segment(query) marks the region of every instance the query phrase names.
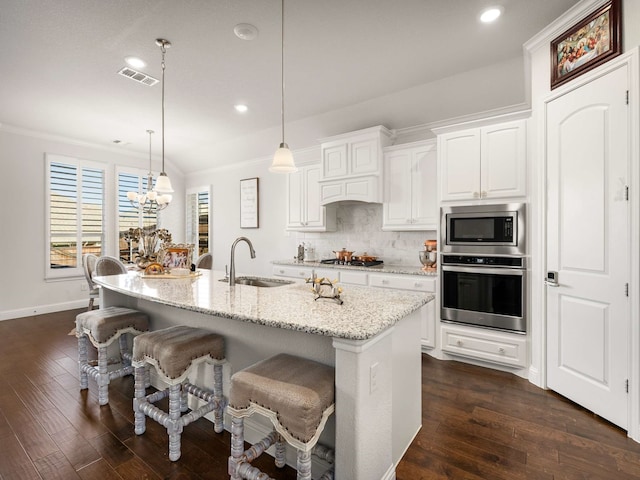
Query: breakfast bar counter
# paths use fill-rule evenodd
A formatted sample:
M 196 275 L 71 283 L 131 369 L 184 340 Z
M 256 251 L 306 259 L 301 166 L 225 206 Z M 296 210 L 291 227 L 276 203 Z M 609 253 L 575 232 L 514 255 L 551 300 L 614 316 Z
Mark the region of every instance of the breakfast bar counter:
M 150 314 L 152 330 L 178 325 L 188 325 L 212 330 L 224 336 L 228 363 L 225 367 L 225 395 L 231 374 L 276 353 L 288 353 L 335 366 L 336 411 L 319 441 L 336 448 L 335 479 L 363 480 L 395 478 L 395 467 L 421 426 L 421 378 L 420 327 L 426 312 L 425 305 L 433 299 L 433 295 L 415 292 L 347 286 L 341 296 L 343 304 L 327 299 L 316 299 L 309 285 L 299 281 L 270 288 L 221 282 L 224 272 L 202 270 L 195 276 L 183 278 L 143 277 L 140 272 L 93 278 L 101 288 L 101 308 L 118 305 L 137 309 Z M 247 441 L 259 440 L 266 433 L 263 426 L 256 424 L 252 435 L 248 429 L 246 435 Z M 205 377 L 205 372 L 197 371 L 198 377 Z

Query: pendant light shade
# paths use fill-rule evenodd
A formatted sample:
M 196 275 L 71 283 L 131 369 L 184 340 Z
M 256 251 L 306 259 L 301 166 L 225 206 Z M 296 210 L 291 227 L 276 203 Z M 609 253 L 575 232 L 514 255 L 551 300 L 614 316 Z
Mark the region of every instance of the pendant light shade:
M 295 172 L 298 170 L 295 164 L 292 153 L 285 142 L 284 97 L 285 82 L 284 81 L 284 0 L 281 0 L 281 8 L 282 16 L 281 27 L 282 31 L 281 40 L 281 77 L 282 81 L 281 100 L 282 141 L 275 153 L 269 171 L 276 173 L 290 173 Z

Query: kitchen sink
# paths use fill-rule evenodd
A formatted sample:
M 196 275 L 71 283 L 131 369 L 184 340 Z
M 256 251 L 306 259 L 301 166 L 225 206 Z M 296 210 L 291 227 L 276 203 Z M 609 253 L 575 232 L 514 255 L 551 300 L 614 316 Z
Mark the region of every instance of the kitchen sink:
M 236 277 L 235 282 L 237 284 L 244 285 L 248 285 L 258 287 L 277 287 L 291 284 L 295 283 L 292 281 L 269 278 L 249 277 L 242 277 Z M 223 278 L 219 280 L 223 282 L 228 282 L 228 279 Z

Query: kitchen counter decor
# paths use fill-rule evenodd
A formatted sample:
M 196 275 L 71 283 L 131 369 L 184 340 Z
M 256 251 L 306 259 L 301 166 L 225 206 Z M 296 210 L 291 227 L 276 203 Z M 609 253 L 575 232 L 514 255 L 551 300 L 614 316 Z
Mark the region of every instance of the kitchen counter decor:
M 316 294 L 315 300 L 322 299 L 330 299 L 336 301 L 339 305 L 343 305 L 343 300 L 339 297 L 342 292 L 342 288 L 336 286 L 337 280 L 332 281 L 324 277 L 318 278 L 315 272 L 314 272 L 312 277 L 306 279 L 306 283 L 311 283 L 312 285 L 311 290 Z
M 130 228 L 124 237 L 129 245 L 130 260 L 132 260 L 133 252 L 133 244 L 137 242 L 137 256 L 135 263 L 139 268 L 144 269 L 151 264 L 156 262 L 158 251 L 160 246 L 172 242 L 172 234 L 166 229 Z

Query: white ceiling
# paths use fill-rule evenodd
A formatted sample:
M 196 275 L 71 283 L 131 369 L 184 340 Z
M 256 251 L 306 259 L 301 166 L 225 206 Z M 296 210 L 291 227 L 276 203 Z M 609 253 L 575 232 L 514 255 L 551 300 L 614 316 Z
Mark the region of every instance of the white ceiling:
M 160 84 L 150 88 L 116 74 L 129 54 L 138 56 L 148 63 L 141 71 L 159 79 L 161 52 L 154 39 L 164 37 L 173 43 L 166 55 L 166 158 L 185 173 L 217 165 L 210 155 L 218 145 L 257 132 L 280 127 L 280 1 L 274 0 L 0 0 L 0 123 L 112 147 L 114 139 L 122 140 L 121 148 L 145 154 L 148 150 L 147 128 L 155 130 L 154 153 L 160 150 Z M 289 0 L 285 4 L 286 122 L 306 118 L 522 55 L 522 44 L 578 1 L 575 0 Z M 504 6 L 504 15 L 495 25 L 482 25 L 476 19 L 482 7 L 499 2 Z M 237 23 L 251 23 L 260 30 L 257 39 L 246 42 L 235 37 L 232 30 Z M 251 109 L 242 116 L 232 106 L 241 101 Z M 273 138 L 274 151 L 281 140 Z

